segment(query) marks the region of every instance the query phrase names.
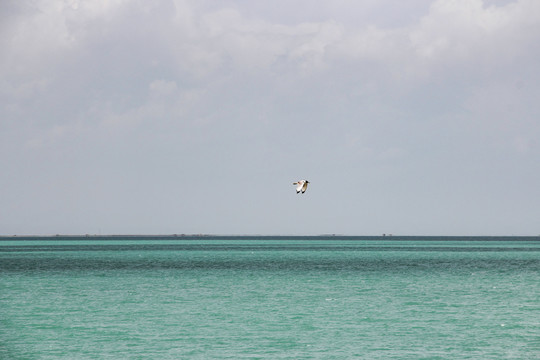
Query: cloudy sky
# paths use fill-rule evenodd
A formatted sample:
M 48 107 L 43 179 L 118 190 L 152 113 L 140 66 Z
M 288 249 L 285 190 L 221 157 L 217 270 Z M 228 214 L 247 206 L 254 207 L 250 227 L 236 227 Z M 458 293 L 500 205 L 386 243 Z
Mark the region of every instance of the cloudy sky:
M 317 3 L 310 1 L 187 0 L 31 1 L 5 0 L 0 7 L 0 234 L 160 234 L 183 233 L 242 234 L 452 235 L 540 235 L 540 0 L 339 0 Z M 297 195 L 291 182 L 301 179 L 312 181 L 306 194 Z

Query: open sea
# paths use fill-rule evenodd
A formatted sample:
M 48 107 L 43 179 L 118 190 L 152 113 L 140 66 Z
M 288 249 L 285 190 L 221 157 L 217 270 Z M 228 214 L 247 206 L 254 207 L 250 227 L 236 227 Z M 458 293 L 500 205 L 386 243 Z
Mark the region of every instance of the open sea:
M 0 359 L 386 359 L 540 359 L 540 237 L 471 238 L 457 237 L 351 237 L 329 236 L 307 237 L 158 237 L 45 237 L 0 237 Z

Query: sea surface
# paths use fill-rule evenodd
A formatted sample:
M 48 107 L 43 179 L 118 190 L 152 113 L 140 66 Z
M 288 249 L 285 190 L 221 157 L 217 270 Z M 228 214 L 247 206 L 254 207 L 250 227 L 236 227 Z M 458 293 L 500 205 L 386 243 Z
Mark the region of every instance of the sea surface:
M 492 238 L 341 237 L 337 236 L 299 237 L 103 237 L 0 238 L 0 359 L 498 359 L 540 359 L 540 237 Z

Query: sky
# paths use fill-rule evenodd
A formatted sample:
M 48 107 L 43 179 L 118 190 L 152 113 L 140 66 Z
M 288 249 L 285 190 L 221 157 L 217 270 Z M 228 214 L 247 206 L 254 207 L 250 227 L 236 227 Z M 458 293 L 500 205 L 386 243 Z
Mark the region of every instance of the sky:
M 33 1 L 3 0 L 0 9 L 0 235 L 103 234 L 142 234 L 383 235 L 540 235 L 540 0 L 336 0 L 315 4 L 311 1 L 183 0 Z M 306 194 L 297 194 L 292 183 L 303 178 L 311 181 Z

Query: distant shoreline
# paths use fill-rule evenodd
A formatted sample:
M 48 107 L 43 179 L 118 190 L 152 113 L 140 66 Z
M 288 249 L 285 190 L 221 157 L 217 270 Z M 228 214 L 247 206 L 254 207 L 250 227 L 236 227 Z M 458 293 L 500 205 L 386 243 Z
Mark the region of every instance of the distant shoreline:
M 201 234 L 179 234 L 157 235 L 97 235 L 93 234 L 77 235 L 65 235 L 60 234 L 56 235 L 0 235 L 0 241 L 9 241 L 18 240 L 22 241 L 51 240 L 65 241 L 86 240 L 190 240 L 255 240 L 259 239 L 264 240 L 325 240 L 329 239 L 342 240 L 360 240 L 364 241 L 377 240 L 390 240 L 399 241 L 401 240 L 434 241 L 540 241 L 540 235 L 534 236 L 436 236 L 423 235 L 421 236 L 407 235 L 378 235 L 374 236 L 364 235 L 336 235 L 332 234 L 316 235 L 223 235 Z

